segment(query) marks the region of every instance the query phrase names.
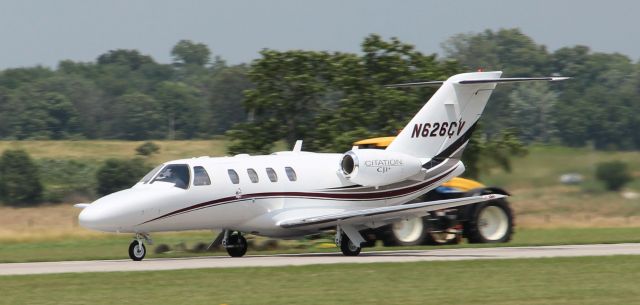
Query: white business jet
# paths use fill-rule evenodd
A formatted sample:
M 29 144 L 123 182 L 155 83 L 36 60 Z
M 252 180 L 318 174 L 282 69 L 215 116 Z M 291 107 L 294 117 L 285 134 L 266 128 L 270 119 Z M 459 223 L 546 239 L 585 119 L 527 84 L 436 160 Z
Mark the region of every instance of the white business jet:
M 146 252 L 145 243 L 151 243 L 150 232 L 210 229 L 222 232 L 211 245 L 222 244 L 231 257 L 241 257 L 247 252 L 247 243 L 242 233 L 281 238 L 294 238 L 329 230 L 336 230 L 335 242 L 345 256 L 359 255 L 364 240 L 359 231 L 382 226 L 405 219 L 424 215 L 428 212 L 500 198 L 504 195 L 487 195 L 426 202 L 408 203 L 448 180 L 463 173 L 465 167 L 460 160 L 464 149 L 497 82 L 550 81 L 567 79 L 560 77 L 525 78 L 500 78 L 502 72 L 477 72 L 456 75 L 444 81 L 398 84 L 391 87 L 442 85 L 385 150 L 369 149 L 353 149 L 343 154 L 305 152 L 301 150 L 302 142 L 296 143 L 293 151 L 279 152 L 268 155 L 251 156 L 244 154 L 231 157 L 203 157 L 170 161 L 155 168 L 131 188 L 105 196 L 90 204 L 77 204 L 83 210 L 79 216 L 79 224 L 93 230 L 136 234 L 129 248 L 130 258 L 137 261 L 144 259 Z

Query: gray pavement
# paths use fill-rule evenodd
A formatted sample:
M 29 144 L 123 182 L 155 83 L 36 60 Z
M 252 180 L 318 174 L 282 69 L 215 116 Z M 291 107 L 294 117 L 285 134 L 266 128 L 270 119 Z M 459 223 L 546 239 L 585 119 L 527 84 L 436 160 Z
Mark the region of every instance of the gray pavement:
M 131 271 L 172 270 L 180 269 L 248 267 L 298 266 L 303 265 L 349 263 L 407 262 L 426 261 L 443 261 L 466 260 L 560 257 L 627 255 L 640 255 L 640 243 L 622 244 L 568 245 L 556 246 L 480 248 L 446 249 L 362 252 L 359 257 L 347 257 L 337 253 L 325 253 L 274 255 L 249 255 L 242 258 L 218 257 L 205 257 L 162 259 L 149 259 L 139 262 L 127 260 L 77 261 L 21 263 L 0 264 L 0 275 L 11 275 L 65 273 Z

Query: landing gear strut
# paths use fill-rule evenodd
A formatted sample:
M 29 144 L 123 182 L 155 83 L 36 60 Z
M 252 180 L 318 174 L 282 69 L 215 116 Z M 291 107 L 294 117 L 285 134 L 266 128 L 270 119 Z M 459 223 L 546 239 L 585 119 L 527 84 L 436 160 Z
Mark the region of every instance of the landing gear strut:
M 240 232 L 235 232 L 235 234 L 230 234 L 229 230 L 226 230 L 222 242 L 223 247 L 227 250 L 228 254 L 232 257 L 241 257 L 245 255 L 247 251 L 248 245 L 246 239 L 242 236 Z
M 128 253 L 130 258 L 135 261 L 139 261 L 143 260 L 146 254 L 146 248 L 144 244 L 144 240 L 145 241 L 150 244 L 154 244 L 148 234 L 137 233 L 129 247 Z
M 346 256 L 358 256 L 361 251 L 361 247 L 355 244 L 350 240 L 346 234 L 342 232 L 342 231 L 339 225 L 336 230 L 336 234 L 335 241 L 336 245 L 341 249 L 342 253 Z

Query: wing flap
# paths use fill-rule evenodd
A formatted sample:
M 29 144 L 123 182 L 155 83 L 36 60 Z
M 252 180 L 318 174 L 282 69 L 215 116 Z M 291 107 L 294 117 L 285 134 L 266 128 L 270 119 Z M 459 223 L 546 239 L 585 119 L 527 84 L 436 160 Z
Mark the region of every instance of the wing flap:
M 339 223 L 342 224 L 361 224 L 389 219 L 393 219 L 402 218 L 410 216 L 422 216 L 427 212 L 450 208 L 486 201 L 502 198 L 507 196 L 496 194 L 485 195 L 443 200 L 414 203 L 393 206 L 350 211 L 318 216 L 280 221 L 278 225 L 284 228 L 300 228 L 321 226 L 325 226 Z

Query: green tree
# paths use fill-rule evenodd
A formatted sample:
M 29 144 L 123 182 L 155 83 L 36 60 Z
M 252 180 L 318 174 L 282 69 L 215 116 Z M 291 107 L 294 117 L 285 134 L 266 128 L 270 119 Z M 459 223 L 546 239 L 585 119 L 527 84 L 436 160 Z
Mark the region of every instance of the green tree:
M 190 85 L 180 82 L 162 82 L 158 87 L 154 93 L 155 98 L 160 104 L 165 120 L 168 139 L 187 139 L 202 135 L 206 126 L 204 120 L 207 116 L 207 111 L 206 102 L 202 97 L 200 91 Z
M 107 121 L 105 117 L 106 112 L 103 105 L 106 103 L 104 93 L 91 79 L 80 75 L 63 73 L 58 71 L 55 76 L 45 79 L 33 83 L 33 89 L 37 92 L 43 92 L 56 93 L 65 97 L 71 104 L 68 112 L 72 115 L 73 125 L 71 129 L 66 132 L 71 135 L 77 134 L 89 138 L 97 138 L 104 137 L 105 128 Z
M 50 69 L 40 66 L 35 66 L 37 67 L 23 68 L 7 69 L 0 72 L 0 87 L 11 89 L 16 89 L 25 84 L 33 83 L 34 82 L 51 77 L 56 73 Z
M 232 131 L 228 134 L 236 141 L 252 141 L 250 135 L 261 129 L 274 125 L 274 121 L 281 123 L 270 130 L 269 137 L 259 142 L 283 139 L 291 146 L 297 139 L 305 139 L 305 149 L 327 151 L 339 151 L 348 149 L 353 141 L 365 134 L 395 133 L 422 106 L 434 89 L 426 88 L 404 92 L 383 87 L 387 84 L 412 80 L 429 79 L 442 79 L 455 70 L 454 64 L 438 62 L 433 55 L 426 56 L 415 50 L 412 46 L 393 39 L 386 41 L 376 35 L 371 35 L 363 41 L 363 55 L 306 51 L 292 51 L 282 52 L 270 50 L 261 51 L 262 57 L 250 66 L 249 77 L 256 87 L 246 91 L 245 107 L 248 112 L 249 123 L 236 126 L 235 130 L 244 128 L 243 132 Z M 232 146 L 250 148 L 253 144 L 248 144 Z
M 102 196 L 125 189 L 129 188 L 142 178 L 151 168 L 145 164 L 143 160 L 139 159 L 124 160 L 116 159 L 107 159 L 98 170 L 96 174 L 97 182 L 97 194 Z
M 268 124 L 272 119 L 282 123 L 280 127 L 271 130 L 273 136 L 268 138 L 285 139 L 290 146 L 298 139 L 302 138 L 313 124 L 313 119 L 316 114 L 313 110 L 324 93 L 326 80 L 324 76 L 329 55 L 325 52 L 299 51 L 280 52 L 271 50 L 263 50 L 261 53 L 263 57 L 252 65 L 248 76 L 256 85 L 256 89 L 246 90 L 245 106 L 249 112 L 249 123 L 242 126 L 254 129 L 253 125 Z
M 211 83 L 208 89 L 209 93 L 209 103 L 211 112 L 211 116 L 207 128 L 212 134 L 222 134 L 228 130 L 235 124 L 246 121 L 247 115 L 243 105 L 244 96 L 243 92 L 254 87 L 247 77 L 247 67 L 243 65 L 238 66 L 228 67 L 223 68 L 212 77 Z
M 546 75 L 554 71 L 549 66 L 550 56 L 545 47 L 536 43 L 533 39 L 524 34 L 518 29 L 501 29 L 497 31 L 487 30 L 480 33 L 458 34 L 450 38 L 442 44 L 446 57 L 456 61 L 462 66 L 463 71 L 475 71 L 482 68 L 486 71 L 499 70 L 504 72 L 503 77 L 532 76 Z M 493 93 L 484 113 L 484 132 L 490 137 L 498 135 L 502 130 L 512 127 L 510 123 L 514 121 L 510 98 L 511 92 L 519 86 L 501 86 L 496 88 Z
M 590 142 L 598 149 L 632 149 L 638 147 L 637 136 L 634 128 L 638 121 L 635 114 L 636 109 L 640 106 L 640 102 L 637 98 L 640 76 L 637 69 L 625 55 L 617 54 L 591 53 L 587 47 L 575 46 L 577 47 L 560 49 L 553 54 L 553 64 L 559 73 L 574 77 L 569 81 L 559 84 L 558 103 L 554 110 L 556 119 L 556 128 L 559 132 L 558 136 L 563 143 L 573 146 L 582 146 Z
M 40 202 L 42 198 L 43 187 L 40 178 L 38 168 L 27 153 L 23 150 L 5 150 L 0 158 L 0 199 L 6 204 L 20 206 L 32 205 Z
M 166 126 L 164 117 L 161 111 L 161 104 L 152 97 L 141 93 L 131 93 L 122 96 L 116 100 L 114 125 L 112 127 L 115 134 L 118 138 L 122 138 L 130 140 L 141 140 L 153 138 L 160 138 L 165 134 Z
M 116 98 L 122 95 L 133 91 L 140 92 L 147 94 L 151 93 L 160 82 L 168 80 L 173 76 L 173 69 L 168 65 L 162 65 L 157 63 L 149 56 L 140 54 L 137 50 L 114 50 L 99 56 L 95 66 L 83 67 L 71 67 L 90 78 L 111 98 Z
M 80 132 L 79 127 L 78 114 L 76 109 L 66 96 L 55 92 L 40 91 L 37 84 L 31 84 L 14 91 L 10 98 L 7 116 L 7 123 L 11 125 L 13 136 L 19 139 L 63 139 Z
M 530 76 L 542 73 L 545 74 L 551 72 L 548 65 L 550 58 L 545 46 L 537 44 L 532 38 L 524 34 L 517 28 L 501 29 L 497 31 L 487 30 L 481 33 L 459 34 L 453 36 L 442 44 L 446 56 L 457 60 L 466 71 L 474 71 L 480 68 L 487 70 L 503 70 L 510 76 Z
M 171 52 L 175 62 L 179 64 L 186 65 L 204 66 L 209 63 L 211 53 L 209 49 L 205 44 L 201 43 L 195 43 L 190 40 L 181 40 L 174 46 Z
M 138 70 L 143 66 L 147 64 L 155 63 L 151 57 L 147 55 L 142 55 L 139 51 L 135 50 L 128 50 L 121 49 L 117 50 L 112 50 L 98 57 L 97 62 L 98 65 L 119 65 L 128 67 L 131 70 Z
M 549 89 L 549 84 L 538 82 L 516 87 L 509 96 L 510 103 L 509 107 L 512 111 L 510 126 L 514 127 L 520 139 L 527 143 L 536 142 L 549 142 L 551 138 L 555 133 L 555 124 L 552 110 L 553 111 L 557 101 L 557 94 Z
M 611 161 L 609 162 L 602 162 L 597 164 L 596 171 L 596 178 L 601 181 L 605 184 L 608 190 L 615 191 L 619 190 L 628 183 L 633 180 L 628 168 L 627 164 L 621 161 Z

